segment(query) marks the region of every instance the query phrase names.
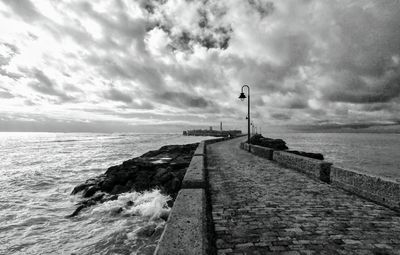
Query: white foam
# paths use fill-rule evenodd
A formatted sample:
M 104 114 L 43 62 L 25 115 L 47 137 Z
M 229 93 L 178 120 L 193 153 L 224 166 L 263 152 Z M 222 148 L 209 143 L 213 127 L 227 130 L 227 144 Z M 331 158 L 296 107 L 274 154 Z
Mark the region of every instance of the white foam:
M 147 191 L 143 193 L 135 192 L 123 193 L 119 195 L 117 200 L 109 201 L 94 207 L 91 214 L 115 214 L 121 208 L 123 209 L 121 213 L 123 215 L 135 215 L 145 217 L 150 220 L 154 220 L 159 218 L 162 213 L 169 212 L 170 208 L 167 206 L 167 202 L 171 197 L 161 194 L 160 190 L 155 189 L 151 191 Z M 133 202 L 133 206 L 126 206 L 129 201 Z

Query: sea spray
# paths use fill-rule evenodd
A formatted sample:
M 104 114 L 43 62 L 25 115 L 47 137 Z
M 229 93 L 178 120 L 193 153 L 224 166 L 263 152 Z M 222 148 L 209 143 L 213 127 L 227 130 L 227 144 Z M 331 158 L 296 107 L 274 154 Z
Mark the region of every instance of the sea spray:
M 114 213 L 122 207 L 121 215 L 126 215 L 124 216 L 133 215 L 140 216 L 148 218 L 150 220 L 156 220 L 162 213 L 169 212 L 170 208 L 168 207 L 167 202 L 171 199 L 169 196 L 161 194 L 160 190 L 154 189 L 155 190 L 144 192 L 133 192 L 123 193 L 119 195 L 117 200 L 109 201 L 102 204 L 99 204 L 91 209 L 91 214 L 107 214 Z
M 172 198 L 168 196 L 161 194 L 160 190 L 154 189 L 154 190 L 143 192 L 130 192 L 120 194 L 117 200 L 110 201 L 100 204 L 95 205 L 82 212 L 78 218 L 89 220 L 89 225 L 93 226 L 95 222 L 103 222 L 102 226 L 87 234 L 91 237 L 90 242 L 74 251 L 77 254 L 105 253 L 110 254 L 136 254 L 137 250 L 141 254 L 150 254 L 155 249 L 157 241 L 160 237 L 165 225 L 165 220 L 159 217 L 169 213 L 170 209 L 166 202 Z M 109 230 L 103 224 L 109 224 Z

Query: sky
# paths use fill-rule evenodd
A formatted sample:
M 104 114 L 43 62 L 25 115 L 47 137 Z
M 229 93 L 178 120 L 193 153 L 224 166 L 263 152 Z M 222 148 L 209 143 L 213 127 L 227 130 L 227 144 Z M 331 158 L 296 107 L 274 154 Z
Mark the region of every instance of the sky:
M 275 1 L 253 0 L 104 0 L 98 1 L 76 0 L 0 0 L 0 131 L 123 132 L 179 132 L 184 129 L 218 127 L 221 120 L 226 128 L 246 130 L 247 102 L 238 99 L 243 84 L 250 85 L 251 118 L 255 125 L 266 131 L 308 131 L 400 132 L 400 2 L 396 0 L 363 1 L 345 0 L 283 0 Z

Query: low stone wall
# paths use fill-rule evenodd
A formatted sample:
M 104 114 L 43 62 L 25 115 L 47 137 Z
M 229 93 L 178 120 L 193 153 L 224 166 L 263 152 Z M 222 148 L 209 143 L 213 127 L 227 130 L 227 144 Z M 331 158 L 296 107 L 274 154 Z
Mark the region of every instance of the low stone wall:
M 353 171 L 348 170 L 333 166 L 331 169 L 330 176 L 331 184 L 338 187 L 351 192 L 398 211 L 400 211 L 400 184 L 392 181 L 382 179 L 378 177 L 371 176 Z
M 329 183 L 330 181 L 330 168 L 332 163 L 305 157 L 290 153 L 282 151 L 273 151 L 273 160 L 274 160 L 283 165 L 288 167 L 293 168 L 309 175 L 322 181 Z
M 201 141 L 198 146 L 194 154 L 194 156 L 204 156 L 205 154 L 205 145 L 206 147 L 205 141 Z
M 266 158 L 270 160 L 274 160 L 283 165 L 300 171 L 312 176 L 313 177 L 325 182 L 329 183 L 330 173 L 330 167 L 332 164 L 327 162 L 306 157 L 301 156 L 283 151 L 274 150 L 270 148 L 263 147 L 242 142 L 239 147 L 254 154 L 258 156 Z
M 230 139 L 228 138 L 217 138 L 215 139 L 205 140 L 199 143 L 182 182 L 182 186 L 175 201 L 163 233 L 158 244 L 155 255 L 205 255 L 209 249 L 207 235 L 207 217 L 206 210 L 207 206 L 206 197 L 206 180 L 205 167 L 206 145 Z
M 269 148 L 263 147 L 256 145 L 250 145 L 250 152 L 258 156 L 272 160 L 273 158 L 273 156 L 274 150 Z
M 204 153 L 203 156 L 193 156 L 189 166 L 186 171 L 186 173 L 182 182 L 182 188 L 185 189 L 197 189 L 199 188 L 204 189 L 206 184 L 205 180 L 204 159 Z
M 241 144 L 240 142 L 240 148 L 246 150 L 246 151 L 250 151 L 249 148 L 250 150 L 250 145 L 247 143 L 242 142 Z
M 172 209 L 165 228 L 154 254 L 157 255 L 201 255 L 206 254 L 207 241 L 206 232 L 206 206 L 205 193 L 204 189 L 181 189 L 179 192 Z
M 227 140 L 229 140 L 229 138 L 223 137 L 222 138 L 218 138 L 206 140 L 204 140 L 205 144 L 206 145 L 211 144 L 222 141 Z

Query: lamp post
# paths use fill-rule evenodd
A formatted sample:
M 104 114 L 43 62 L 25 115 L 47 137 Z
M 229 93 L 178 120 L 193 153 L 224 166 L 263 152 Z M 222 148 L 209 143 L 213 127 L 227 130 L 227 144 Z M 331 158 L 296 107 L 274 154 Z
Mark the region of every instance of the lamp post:
M 246 96 L 243 91 L 244 87 L 247 87 L 247 91 L 248 105 L 248 113 L 247 117 L 248 125 L 248 142 L 250 145 L 250 87 L 247 85 L 243 85 L 241 89 L 241 92 L 239 98 L 242 102 L 245 98 L 246 100 Z

